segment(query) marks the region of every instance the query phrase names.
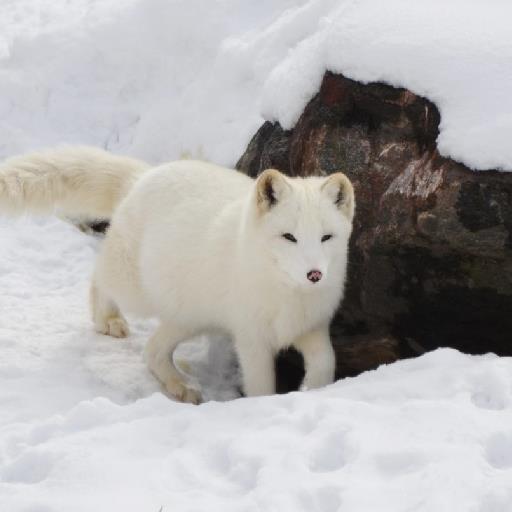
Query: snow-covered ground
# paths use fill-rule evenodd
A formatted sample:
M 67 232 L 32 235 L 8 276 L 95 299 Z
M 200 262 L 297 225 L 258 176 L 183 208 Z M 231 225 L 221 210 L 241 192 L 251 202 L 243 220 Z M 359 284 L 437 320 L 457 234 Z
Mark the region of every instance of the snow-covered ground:
M 198 381 L 208 402 L 198 407 L 176 403 L 164 396 L 142 361 L 142 346 L 155 324 L 131 318 L 132 336 L 121 341 L 94 334 L 87 315 L 87 286 L 99 242 L 56 219 L 0 219 L 0 512 L 317 511 L 512 512 L 512 359 L 491 356 L 471 357 L 446 349 L 342 381 L 320 391 L 237 401 L 239 381 L 232 353 L 225 340 L 195 340 L 177 354 L 181 367 Z M 158 162 L 190 154 L 232 166 L 263 119 L 278 119 L 286 128 L 293 125 L 327 68 L 363 81 L 384 79 L 430 97 L 442 110 L 440 150 L 478 168 L 502 166 L 512 170 L 512 146 L 508 141 L 512 126 L 512 58 L 511 5 L 508 1 L 435 0 L 425 3 L 395 0 L 4 0 L 0 1 L 0 157 L 63 142 L 93 144 Z
M 87 283 L 97 242 L 60 221 L 24 220 L 0 224 L 0 511 L 11 512 L 272 511 L 309 512 L 428 511 L 509 512 L 512 508 L 512 359 L 492 356 L 471 357 L 446 349 L 345 380 L 320 391 L 224 402 L 212 401 L 197 407 L 173 402 L 163 395 L 142 362 L 141 350 L 152 323 L 135 322 L 132 337 L 121 341 L 92 333 L 87 310 Z M 228 378 L 231 362 L 224 348 L 213 352 L 216 361 L 210 361 L 203 342 L 181 352 L 192 374 L 199 376 L 208 398 L 224 399 L 236 396 L 237 379 Z
M 225 402 L 211 401 L 198 407 L 173 402 L 164 396 L 142 362 L 142 347 L 152 322 L 132 322 L 135 334 L 122 341 L 92 333 L 87 310 L 87 285 L 97 241 L 58 220 L 23 219 L 15 222 L 0 221 L 0 506 L 1 512 L 125 512 L 226 511 L 354 512 L 358 511 L 503 512 L 512 510 L 512 359 L 491 356 L 471 357 L 446 349 L 339 382 L 321 391 Z M 212 351 L 215 361 L 210 360 L 203 341 L 181 352 L 190 373 L 199 377 L 208 398 L 225 399 L 237 396 L 237 380 L 230 377 L 230 353 L 223 348 Z

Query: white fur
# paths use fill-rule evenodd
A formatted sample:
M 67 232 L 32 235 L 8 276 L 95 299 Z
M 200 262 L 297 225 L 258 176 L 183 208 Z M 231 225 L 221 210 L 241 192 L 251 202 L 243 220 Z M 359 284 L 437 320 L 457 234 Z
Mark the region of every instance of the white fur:
M 84 146 L 73 146 L 37 152 L 11 158 L 0 164 L 0 210 L 12 214 L 18 214 L 28 210 L 39 213 L 52 213 L 56 210 L 60 210 L 71 216 L 83 216 L 95 218 L 110 218 L 115 208 L 141 174 L 150 166 L 146 163 L 136 159 L 112 154 L 100 149 Z
M 255 181 L 233 170 L 198 161 L 178 161 L 151 169 L 135 182 L 129 173 L 129 191 L 116 210 L 98 258 L 91 291 L 93 320 L 98 331 L 120 337 L 128 335 L 128 328 L 120 310 L 158 317 L 162 323 L 147 345 L 146 354 L 150 369 L 162 382 L 170 394 L 184 401 L 199 402 L 198 393 L 186 386 L 172 361 L 172 352 L 181 341 L 202 333 L 217 332 L 227 333 L 233 340 L 241 364 L 245 393 L 250 396 L 275 393 L 274 356 L 280 349 L 293 345 L 304 354 L 306 373 L 303 387 L 310 388 L 326 385 L 334 379 L 334 354 L 329 337 L 329 323 L 342 297 L 347 263 L 347 250 L 354 208 L 353 190 L 349 182 L 340 172 L 328 178 L 287 178 L 272 169 Z M 322 271 L 324 277 L 316 284 L 305 277 L 313 269 Z M 282 233 L 293 233 L 298 243 L 283 239 Z M 321 237 L 332 233 L 332 239 L 322 243 Z M 0 192 L 0 203 L 5 200 Z

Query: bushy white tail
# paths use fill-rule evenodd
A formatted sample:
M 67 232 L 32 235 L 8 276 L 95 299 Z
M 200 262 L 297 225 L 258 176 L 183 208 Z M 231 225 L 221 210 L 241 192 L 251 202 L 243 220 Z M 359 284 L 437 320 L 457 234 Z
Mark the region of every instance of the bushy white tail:
M 61 148 L 32 153 L 8 159 L 0 165 L 0 212 L 15 214 L 27 212 L 42 213 L 51 213 L 57 210 L 62 214 L 73 216 L 86 216 L 92 218 L 109 218 L 122 198 L 127 194 L 132 185 L 144 171 L 150 167 L 147 163 L 136 159 L 111 154 L 100 149 L 83 146 Z

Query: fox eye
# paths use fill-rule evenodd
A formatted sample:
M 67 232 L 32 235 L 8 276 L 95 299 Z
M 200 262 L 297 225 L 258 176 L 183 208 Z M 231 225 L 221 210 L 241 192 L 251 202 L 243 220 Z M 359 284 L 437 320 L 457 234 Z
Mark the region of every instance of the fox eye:
M 327 241 L 331 239 L 333 235 L 332 234 L 329 234 L 322 236 L 321 241 L 322 243 Z
M 297 239 L 290 233 L 284 233 L 282 236 L 282 237 L 291 242 L 296 243 L 297 243 Z

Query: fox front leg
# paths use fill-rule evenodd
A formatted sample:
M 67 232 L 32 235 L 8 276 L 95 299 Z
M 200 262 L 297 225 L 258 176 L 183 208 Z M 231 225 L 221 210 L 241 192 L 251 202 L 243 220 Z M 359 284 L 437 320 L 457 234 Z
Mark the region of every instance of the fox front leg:
M 303 335 L 294 342 L 295 348 L 301 352 L 304 358 L 305 374 L 301 389 L 311 389 L 321 387 L 329 384 L 334 381 L 335 364 L 335 355 L 330 339 L 328 326 L 315 330 Z
M 274 355 L 270 347 L 258 340 L 251 340 L 244 337 L 241 343 L 235 336 L 236 342 L 236 348 L 242 372 L 243 387 L 246 397 L 269 395 L 274 394 L 276 389 L 275 376 Z

